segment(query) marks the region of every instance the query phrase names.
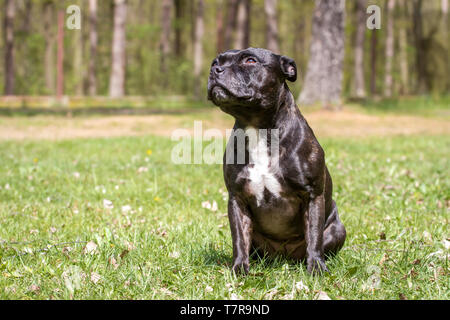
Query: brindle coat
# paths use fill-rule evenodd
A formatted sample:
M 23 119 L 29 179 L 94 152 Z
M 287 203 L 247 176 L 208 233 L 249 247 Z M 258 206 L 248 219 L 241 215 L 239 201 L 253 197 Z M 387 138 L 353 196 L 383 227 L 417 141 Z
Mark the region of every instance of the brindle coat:
M 250 162 L 252 150 L 246 143 L 245 150 L 246 155 L 244 164 L 227 163 L 224 155 L 224 173 L 225 183 L 229 193 L 228 212 L 233 244 L 233 271 L 249 273 L 249 256 L 252 250 L 271 256 L 282 254 L 297 260 L 306 259 L 308 272 L 313 273 L 328 271 L 325 262 L 325 255 L 337 252 L 343 246 L 346 235 L 345 229 L 339 218 L 336 204 L 332 197 L 332 180 L 325 164 L 324 152 L 307 122 L 300 112 L 285 80 L 295 81 L 297 76 L 296 64 L 292 59 L 278 55 L 264 49 L 249 48 L 245 50 L 234 50 L 219 54 L 213 62 L 208 83 L 208 98 L 222 110 L 235 118 L 234 130 L 261 129 L 268 129 L 266 153 L 259 157 L 255 163 Z M 273 156 L 270 151 L 271 139 L 270 131 L 277 128 L 279 135 L 279 147 L 278 166 L 273 166 Z M 234 151 L 237 155 L 239 145 L 230 141 L 226 152 Z

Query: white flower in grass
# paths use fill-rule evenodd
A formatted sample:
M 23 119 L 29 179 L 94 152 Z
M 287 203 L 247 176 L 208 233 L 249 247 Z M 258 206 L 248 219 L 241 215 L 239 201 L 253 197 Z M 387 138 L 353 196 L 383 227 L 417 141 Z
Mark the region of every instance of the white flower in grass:
M 201 203 L 203 204 L 201 204 L 203 208 L 210 210 L 214 212 L 218 210 L 218 205 L 216 201 L 214 200 L 212 204 L 211 203 L 210 201 L 205 201 Z
M 297 291 L 302 291 L 309 292 L 309 288 L 301 281 L 300 281 L 296 283 L 295 282 L 295 287 Z
M 109 209 L 113 209 L 114 207 L 113 203 L 111 203 L 113 202 L 107 199 L 105 199 L 104 198 L 103 203 L 104 208 Z
M 201 203 L 202 207 L 202 208 L 211 209 L 211 203 L 209 201 L 205 201 Z
M 146 167 L 139 167 L 137 171 L 140 175 L 140 173 L 148 172 L 148 168 Z
M 122 206 L 121 211 L 122 209 L 122 213 L 128 213 L 132 209 L 130 205 L 124 205 L 126 206 Z
M 445 238 L 442 242 L 446 250 L 449 250 L 450 248 L 450 241 L 446 239 Z
M 209 286 L 206 286 L 205 291 L 208 292 L 212 292 L 213 290 L 213 288 Z

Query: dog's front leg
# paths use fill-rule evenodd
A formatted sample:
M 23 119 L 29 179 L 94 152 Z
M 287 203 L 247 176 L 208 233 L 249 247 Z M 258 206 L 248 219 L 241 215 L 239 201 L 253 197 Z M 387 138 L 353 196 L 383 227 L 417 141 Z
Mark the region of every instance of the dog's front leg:
M 233 264 L 232 268 L 233 272 L 240 274 L 248 274 L 249 270 L 249 256 L 251 243 L 252 225 L 248 210 L 243 202 L 231 195 L 228 204 L 228 215 L 230 224 L 233 247 Z
M 307 258 L 307 269 L 310 274 L 317 274 L 323 272 L 329 272 L 325 264 L 323 244 L 323 237 L 325 217 L 325 202 L 324 195 L 322 194 L 318 196 L 310 195 L 309 207 L 305 216 L 305 228 L 306 226 L 305 234 L 307 249 L 306 248 Z

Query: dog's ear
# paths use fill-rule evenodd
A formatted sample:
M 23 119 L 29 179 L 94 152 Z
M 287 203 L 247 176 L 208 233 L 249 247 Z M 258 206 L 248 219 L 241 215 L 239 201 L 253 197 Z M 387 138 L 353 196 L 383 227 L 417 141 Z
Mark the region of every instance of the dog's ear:
M 296 64 L 294 60 L 290 58 L 285 56 L 281 56 L 280 59 L 280 65 L 282 73 L 283 73 L 287 80 L 292 81 L 290 82 L 295 82 L 297 78 L 297 69 Z

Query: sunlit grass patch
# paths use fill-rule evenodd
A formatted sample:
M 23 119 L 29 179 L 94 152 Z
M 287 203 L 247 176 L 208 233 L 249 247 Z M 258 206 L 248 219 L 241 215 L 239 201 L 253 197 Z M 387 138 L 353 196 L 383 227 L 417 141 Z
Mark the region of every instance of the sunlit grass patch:
M 450 142 L 449 136 L 399 137 L 386 138 L 321 139 L 334 184 L 334 196 L 348 233 L 346 244 L 338 255 L 327 260 L 331 274 L 313 278 L 306 273 L 305 266 L 280 258 L 273 261 L 259 258 L 252 259 L 250 275 L 246 278 L 236 277 L 230 273 L 232 250 L 226 208 L 226 194 L 220 165 L 174 165 L 169 161 L 173 143 L 167 138 L 153 137 L 67 140 L 63 141 L 1 142 L 0 150 L 0 299 L 41 299 L 158 299 L 310 299 L 327 296 L 332 299 L 449 299 L 448 271 L 450 184 L 448 177 Z

